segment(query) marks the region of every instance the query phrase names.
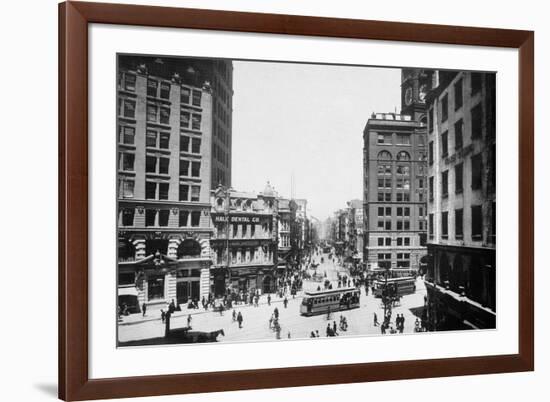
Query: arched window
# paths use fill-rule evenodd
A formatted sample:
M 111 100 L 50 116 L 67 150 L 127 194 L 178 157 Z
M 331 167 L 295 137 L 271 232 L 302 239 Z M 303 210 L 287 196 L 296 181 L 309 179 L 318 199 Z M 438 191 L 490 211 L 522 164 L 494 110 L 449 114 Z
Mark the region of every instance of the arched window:
M 392 157 L 390 152 L 386 151 L 380 151 L 377 157 L 378 160 L 391 160 Z
M 168 246 L 169 241 L 166 239 L 150 239 L 146 241 L 146 256 L 154 255 L 157 251 L 165 255 L 167 254 Z
M 427 123 L 427 116 L 425 115 L 420 116 L 420 120 L 419 118 L 420 123 L 426 125 Z
M 218 198 L 217 201 L 217 207 L 219 208 L 223 208 L 224 204 L 224 202 L 223 198 Z
M 235 202 L 235 206 L 239 209 L 240 209 L 242 204 L 242 200 L 238 199 Z
M 177 253 L 177 259 L 188 258 L 193 258 L 200 257 L 201 253 L 201 247 L 199 242 L 193 239 L 186 239 L 178 246 Z
M 400 151 L 397 155 L 397 160 L 400 161 L 410 161 L 410 154 L 405 151 Z

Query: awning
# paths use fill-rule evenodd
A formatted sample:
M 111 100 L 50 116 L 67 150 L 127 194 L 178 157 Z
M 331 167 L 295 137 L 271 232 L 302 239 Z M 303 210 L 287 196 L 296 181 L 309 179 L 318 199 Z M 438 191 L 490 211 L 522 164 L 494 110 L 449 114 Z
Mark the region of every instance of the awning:
M 118 288 L 118 296 L 136 296 L 137 298 L 138 294 L 136 288 L 133 286 L 129 287 L 124 287 Z

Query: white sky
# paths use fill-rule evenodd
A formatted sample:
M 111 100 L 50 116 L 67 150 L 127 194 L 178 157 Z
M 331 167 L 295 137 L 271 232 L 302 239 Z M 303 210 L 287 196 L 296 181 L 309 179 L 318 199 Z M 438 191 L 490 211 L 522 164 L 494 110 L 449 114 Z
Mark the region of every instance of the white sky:
M 309 215 L 324 220 L 338 209 L 346 206 L 346 201 L 356 198 L 362 199 L 362 133 L 371 112 L 400 112 L 400 69 L 262 62 L 234 61 L 233 134 L 233 158 L 232 187 L 244 191 L 263 191 L 267 180 L 273 185 L 281 196 L 291 197 L 291 176 L 294 171 L 295 198 L 307 198 Z

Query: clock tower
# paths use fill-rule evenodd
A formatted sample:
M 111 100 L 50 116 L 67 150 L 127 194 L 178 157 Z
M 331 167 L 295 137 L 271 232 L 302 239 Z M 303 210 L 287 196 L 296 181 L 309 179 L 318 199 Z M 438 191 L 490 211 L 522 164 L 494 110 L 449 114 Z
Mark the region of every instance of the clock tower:
M 432 82 L 433 70 L 417 69 L 409 69 L 405 68 L 401 70 L 401 114 L 410 115 L 413 120 L 426 123 L 426 115 L 425 100 L 427 92 L 432 88 Z

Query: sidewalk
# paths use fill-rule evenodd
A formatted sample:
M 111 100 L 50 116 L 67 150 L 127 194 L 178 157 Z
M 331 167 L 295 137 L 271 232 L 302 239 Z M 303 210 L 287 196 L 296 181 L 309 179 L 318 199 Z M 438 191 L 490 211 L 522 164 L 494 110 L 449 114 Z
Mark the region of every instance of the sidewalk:
M 127 316 L 122 316 L 118 321 L 118 325 L 122 326 L 129 325 L 138 324 L 151 321 L 161 321 L 161 308 L 165 310 L 165 313 L 168 309 L 167 305 L 163 307 L 153 308 L 148 308 L 144 317 L 141 313 L 131 314 Z M 219 315 L 219 312 L 210 308 L 206 310 L 201 307 L 197 309 L 191 309 L 187 308 L 187 305 L 180 305 L 182 311 L 175 311 L 171 316 L 172 320 L 179 317 L 185 317 L 189 315 L 193 316 L 211 313 Z M 279 298 L 276 294 L 272 294 L 271 304 L 279 303 L 283 304 L 284 298 Z M 250 307 L 254 308 L 254 304 L 235 304 L 234 302 L 233 307 L 241 309 Z M 267 297 L 265 294 L 260 296 L 258 305 L 267 305 Z M 303 296 L 303 291 L 299 291 L 294 299 L 301 299 Z M 288 301 L 292 300 L 292 295 L 287 295 Z M 226 309 L 225 312 L 232 310 L 230 309 Z

